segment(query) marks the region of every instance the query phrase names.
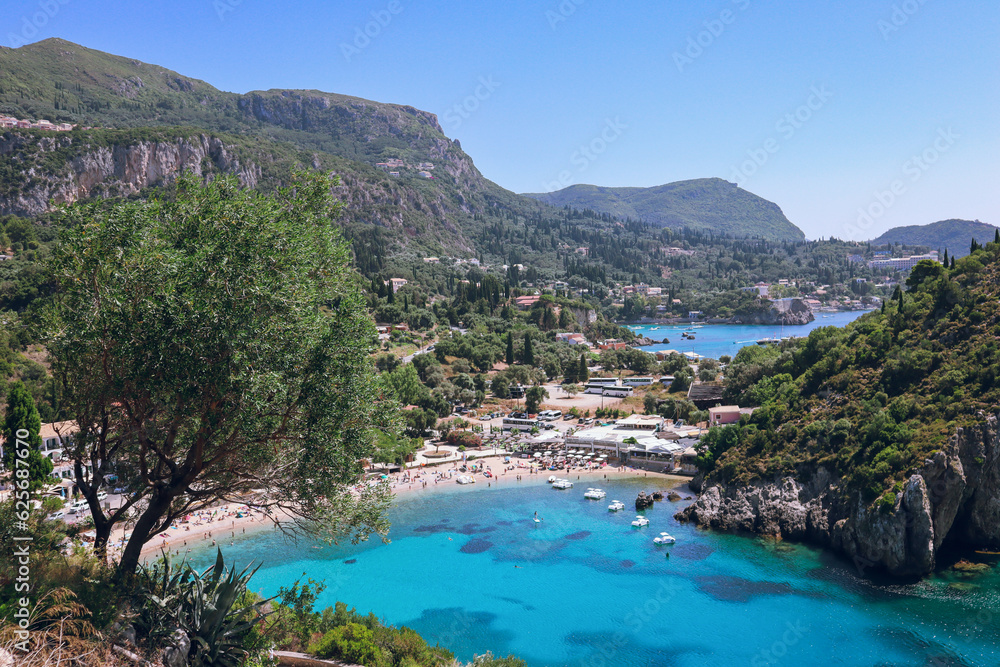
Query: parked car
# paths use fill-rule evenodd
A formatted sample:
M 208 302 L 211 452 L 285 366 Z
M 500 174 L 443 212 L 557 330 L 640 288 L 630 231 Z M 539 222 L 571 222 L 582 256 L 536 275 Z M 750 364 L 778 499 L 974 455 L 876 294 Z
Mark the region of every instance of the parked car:
M 70 514 L 81 513 L 89 510 L 89 506 L 88 502 L 84 499 L 80 499 L 72 502 L 66 511 Z
M 106 491 L 100 489 L 97 493 L 97 497 L 98 501 L 102 501 L 106 500 L 108 495 Z
M 47 517 L 51 520 L 57 520 L 65 518 L 66 514 L 67 514 L 65 510 L 58 510 Z

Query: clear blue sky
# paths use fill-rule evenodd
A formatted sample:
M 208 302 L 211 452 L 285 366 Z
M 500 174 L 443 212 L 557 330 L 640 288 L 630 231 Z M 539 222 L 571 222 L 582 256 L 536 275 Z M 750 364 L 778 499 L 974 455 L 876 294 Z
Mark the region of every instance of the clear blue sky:
M 958 217 L 1000 224 L 1000 113 L 1000 4 L 994 0 L 844 0 L 837 2 L 739 0 L 614 2 L 587 0 L 488 3 L 397 0 L 267 3 L 256 0 L 179 0 L 151 3 L 92 0 L 7 0 L 0 29 L 0 44 L 26 33 L 25 20 L 44 23 L 30 41 L 56 36 L 93 48 L 156 63 L 233 92 L 273 88 L 310 88 L 411 105 L 437 113 L 447 135 L 458 138 L 486 177 L 516 192 L 549 190 L 572 182 L 614 186 L 649 186 L 690 178 L 720 176 L 777 203 L 809 237 L 871 238 L 894 226 Z M 46 6 L 52 17 L 33 19 Z M 366 28 L 375 37 L 355 41 Z

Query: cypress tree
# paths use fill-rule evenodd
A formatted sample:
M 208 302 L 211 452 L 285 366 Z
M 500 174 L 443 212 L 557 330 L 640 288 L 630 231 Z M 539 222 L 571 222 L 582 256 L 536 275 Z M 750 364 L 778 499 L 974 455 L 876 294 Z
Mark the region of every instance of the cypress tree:
M 29 489 L 33 491 L 42 487 L 53 469 L 52 461 L 40 451 L 42 443 L 40 436 L 41 421 L 33 397 L 22 382 L 18 381 L 10 385 L 7 400 L 6 414 L 2 430 L 4 445 L 4 463 L 9 470 L 14 468 L 14 457 L 18 448 L 18 440 L 27 444 L 28 450 L 27 462 Z M 27 437 L 18 438 L 18 430 L 27 431 Z
M 512 337 L 512 333 L 508 332 L 506 344 L 506 348 L 505 359 L 506 364 L 510 365 L 514 363 L 514 350 Z
M 577 377 L 578 382 L 587 382 L 589 379 L 589 370 L 587 366 L 586 359 L 586 353 L 581 353 L 578 372 Z
M 1000 228 L 999 228 L 995 230 L 994 244 L 995 243 L 1000 244 Z
M 524 336 L 524 347 L 522 353 L 522 363 L 529 366 L 534 366 L 534 362 L 532 346 L 530 335 L 526 332 Z
M 944 251 L 943 261 L 943 265 L 948 268 L 949 261 L 949 257 L 948 250 L 947 247 Z

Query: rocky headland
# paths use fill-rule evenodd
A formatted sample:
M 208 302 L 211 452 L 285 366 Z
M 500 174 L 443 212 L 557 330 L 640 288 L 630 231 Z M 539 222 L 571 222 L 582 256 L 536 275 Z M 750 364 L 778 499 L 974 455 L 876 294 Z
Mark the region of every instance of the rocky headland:
M 833 549 L 853 559 L 860 569 L 877 568 L 897 576 L 922 576 L 934 571 L 942 547 L 997 549 L 1000 545 L 1000 433 L 997 428 L 1000 414 L 991 416 L 976 428 L 958 429 L 945 448 L 924 461 L 888 502 L 869 504 L 844 488 L 843 482 L 826 468 L 820 468 L 808 479 L 785 477 L 743 486 L 728 486 L 714 481 L 697 479 L 691 486 L 700 486 L 700 496 L 695 502 L 675 515 L 677 519 L 720 530 L 741 531 L 806 542 Z

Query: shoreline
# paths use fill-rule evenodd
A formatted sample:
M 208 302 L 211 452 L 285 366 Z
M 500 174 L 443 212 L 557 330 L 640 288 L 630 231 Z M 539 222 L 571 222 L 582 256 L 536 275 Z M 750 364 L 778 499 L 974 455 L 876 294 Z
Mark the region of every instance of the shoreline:
M 668 488 L 684 495 L 698 496 L 688 486 L 689 477 L 616 466 L 592 469 L 529 472 L 530 467 L 517 467 L 516 463 L 526 459 L 512 459 L 511 464 L 503 464 L 504 454 L 471 458 L 467 464 L 482 467 L 475 472 L 460 473 L 458 462 L 452 462 L 448 465 L 427 466 L 389 475 L 392 503 L 403 502 L 417 494 L 450 492 L 466 492 L 486 489 L 545 485 L 550 475 L 569 479 L 575 483 L 589 481 L 646 478 L 652 483 L 670 483 Z M 149 541 L 141 550 L 141 559 L 146 562 L 157 557 L 164 551 L 174 556 L 185 556 L 194 550 L 209 545 L 234 546 L 235 538 L 259 532 L 265 529 L 276 530 L 276 522 L 258 512 L 245 512 L 242 518 L 233 516 L 242 505 L 231 503 L 215 509 L 217 518 L 210 519 L 212 510 L 202 510 L 200 520 L 167 529 L 165 538 L 159 534 Z M 108 552 L 118 556 L 122 548 L 117 546 L 127 530 L 117 528 L 112 535 Z M 476 480 L 474 484 L 458 485 L 454 479 L 459 475 L 471 476 Z M 491 471 L 492 477 L 485 477 L 485 471 Z M 515 466 L 514 470 L 507 470 L 511 465 Z

